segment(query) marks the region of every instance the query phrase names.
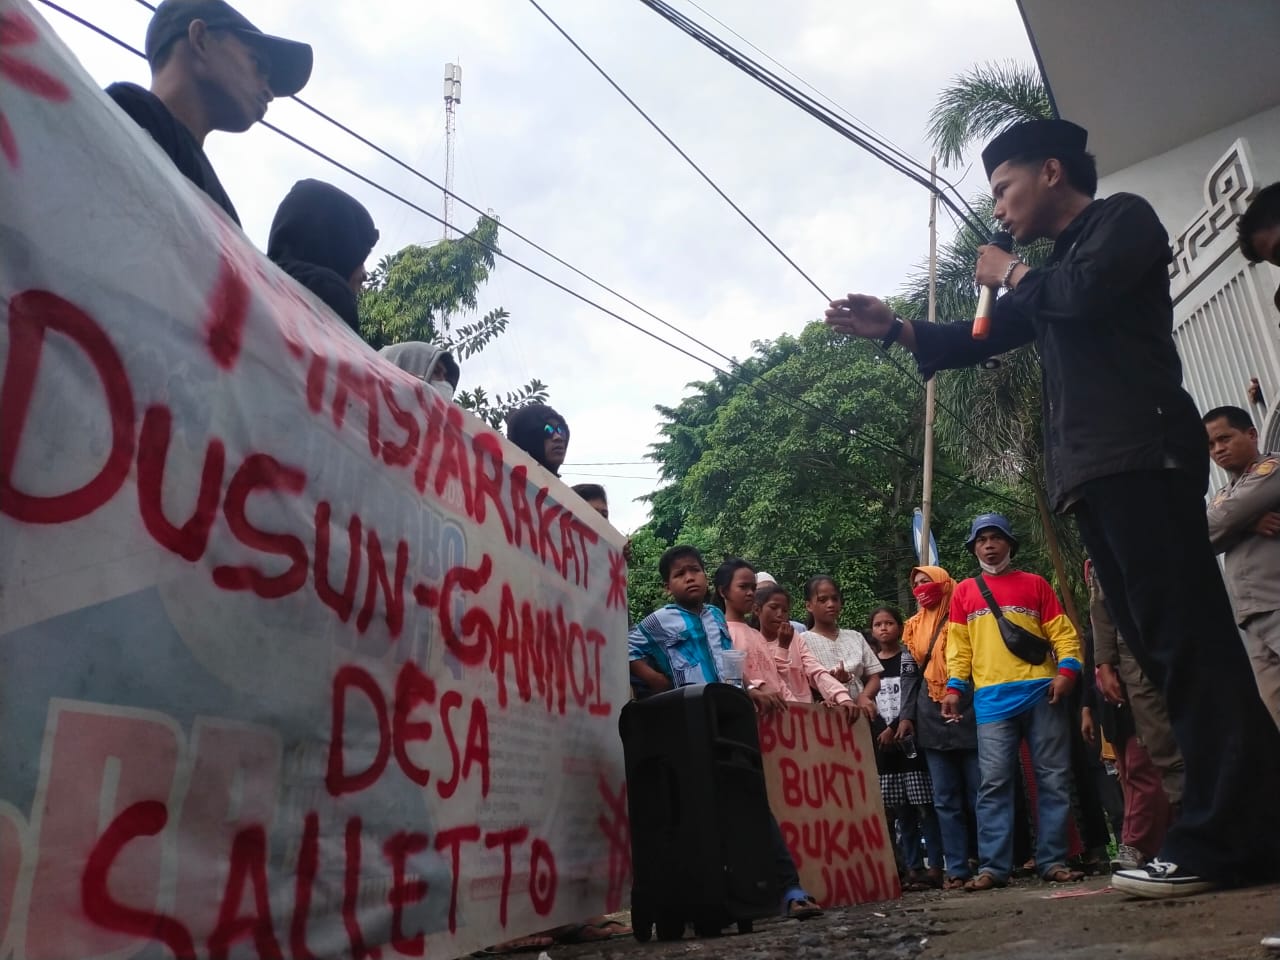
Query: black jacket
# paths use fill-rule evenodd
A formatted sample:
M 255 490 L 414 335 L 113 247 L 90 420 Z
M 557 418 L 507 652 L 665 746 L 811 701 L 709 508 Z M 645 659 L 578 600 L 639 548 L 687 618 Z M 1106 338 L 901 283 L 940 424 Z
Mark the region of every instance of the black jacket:
M 205 152 L 192 134 L 156 95 L 135 83 L 114 83 L 105 90 L 107 95 L 155 140 L 184 177 L 199 187 L 239 225 L 238 215 Z
M 359 334 L 358 298 L 344 279 L 332 270 L 309 263 L 288 258 L 275 259 L 276 265 L 301 285 L 309 290 L 324 303 L 355 332 Z
M 1034 341 L 1041 359 L 1047 490 L 1054 510 L 1067 510 L 1074 502 L 1081 483 L 1124 472 L 1174 467 L 1188 472 L 1202 489 L 1208 482 L 1208 458 L 1204 430 L 1193 400 L 1182 386 L 1182 367 L 1172 336 L 1168 235 L 1151 206 L 1143 198 L 1121 193 L 1090 204 L 1057 239 L 1049 263 L 1026 273 L 1015 290 L 997 300 L 989 340 L 972 340 L 970 323 L 915 325 L 919 369 L 926 378 L 939 369 L 966 366 Z
M 279 205 L 270 229 L 267 254 L 277 265 L 324 302 L 358 334 L 357 295 L 348 287 L 348 278 L 365 261 L 380 236 L 371 216 L 363 205 L 341 190 L 321 181 L 308 179 L 297 182 Z
M 915 739 L 918 746 L 924 749 L 940 751 L 977 750 L 977 734 L 972 691 L 967 691 L 961 695 L 960 709 L 962 716 L 959 722 L 949 723 L 941 715 L 941 704 L 930 698 L 927 685 L 916 662 L 904 647 L 901 670 L 901 719 L 909 719 L 915 727 Z
M 240 221 L 236 211 L 203 150 L 189 130 L 173 115 L 162 101 L 149 91 L 133 83 L 119 82 L 106 88 L 107 95 L 150 135 L 171 159 L 178 170 L 203 191 L 239 225 Z

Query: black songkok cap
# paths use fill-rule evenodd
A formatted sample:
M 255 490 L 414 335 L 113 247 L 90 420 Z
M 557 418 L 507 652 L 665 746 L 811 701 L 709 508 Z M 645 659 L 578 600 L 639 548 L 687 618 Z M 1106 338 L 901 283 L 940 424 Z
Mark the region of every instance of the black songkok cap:
M 1060 157 L 1064 154 L 1085 153 L 1088 134 L 1085 129 L 1069 121 L 1058 119 L 1036 119 L 1017 124 L 1004 131 L 988 144 L 981 155 L 988 180 L 996 168 L 1009 159 L 1024 155 L 1042 155 Z

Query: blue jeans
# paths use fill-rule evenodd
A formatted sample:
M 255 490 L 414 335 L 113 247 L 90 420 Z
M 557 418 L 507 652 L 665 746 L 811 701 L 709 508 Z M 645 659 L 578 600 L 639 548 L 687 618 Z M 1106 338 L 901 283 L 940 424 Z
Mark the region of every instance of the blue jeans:
M 941 834 L 941 840 L 948 878 L 968 879 L 971 874 L 968 863 L 970 844 L 969 814 L 977 809 L 976 798 L 980 780 L 978 753 L 973 750 L 942 751 L 925 749 L 925 756 L 932 780 L 935 810 Z
M 1014 792 L 1017 788 L 1020 743 L 1025 738 L 1031 755 L 1037 793 L 1036 866 L 1042 877 L 1066 862 L 1070 808 L 1070 731 L 1065 700 L 1051 706 L 1046 695 L 1023 713 L 1004 720 L 977 724 L 978 752 L 981 775 L 977 804 L 980 871 L 1005 882 L 1013 869 Z

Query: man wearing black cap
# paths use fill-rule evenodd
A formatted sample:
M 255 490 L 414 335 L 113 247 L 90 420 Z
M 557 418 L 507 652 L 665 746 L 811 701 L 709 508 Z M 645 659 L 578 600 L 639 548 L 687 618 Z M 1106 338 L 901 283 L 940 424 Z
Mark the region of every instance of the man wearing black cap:
M 202 148 L 206 137 L 211 131 L 243 132 L 262 119 L 272 98 L 294 95 L 308 82 L 312 66 L 312 49 L 305 44 L 265 34 L 223 0 L 164 0 L 154 13 L 146 35 L 145 52 L 153 74 L 150 91 L 131 83 L 116 83 L 107 88 L 107 94 L 156 140 L 183 174 L 211 197 L 239 225 L 239 217 Z
M 989 339 L 973 339 L 971 323 L 912 325 L 875 298 L 856 294 L 831 303 L 826 322 L 839 331 L 903 345 L 914 353 L 922 376 L 974 363 L 1034 341 L 1041 361 L 1046 485 L 1056 511 L 1074 513 L 1121 632 L 1127 637 L 1144 671 L 1161 688 L 1187 773 L 1181 817 L 1168 834 L 1162 856 L 1140 871 L 1120 871 L 1113 885 L 1136 895 L 1155 898 L 1196 893 L 1210 886 L 1266 882 L 1280 878 L 1280 831 L 1276 830 L 1275 802 L 1280 795 L 1280 736 L 1260 701 L 1209 541 L 1203 499 L 1209 473 L 1199 414 L 1181 384 L 1183 370 L 1172 337 L 1168 235 L 1147 201 L 1126 193 L 1095 201 L 1097 174 L 1083 128 L 1063 120 L 1035 120 L 1015 125 L 990 142 L 982 156 L 995 201 L 995 216 L 1022 245 L 1046 237 L 1055 245 L 1046 265 L 1034 269 L 993 245 L 981 247 L 975 280 L 1007 291 L 994 308 Z

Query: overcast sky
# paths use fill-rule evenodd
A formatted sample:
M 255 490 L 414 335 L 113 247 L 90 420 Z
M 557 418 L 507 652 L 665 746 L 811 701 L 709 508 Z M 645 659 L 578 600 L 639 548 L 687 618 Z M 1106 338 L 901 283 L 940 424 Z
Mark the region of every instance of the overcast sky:
M 455 192 L 723 353 L 745 358 L 753 341 L 797 332 L 820 315 L 826 303 L 663 143 L 526 0 L 444 2 L 240 0 L 237 7 L 265 31 L 309 42 L 315 49 L 315 71 L 302 96 L 439 181 L 444 171 L 443 64 L 455 60 L 463 67 L 463 101 L 458 112 Z M 635 0 L 540 0 L 545 8 L 788 253 L 833 297 L 854 290 L 891 293 L 927 252 L 927 193 L 706 51 Z M 655 488 L 656 466 L 642 462 L 658 426 L 653 404 L 675 405 L 690 382 L 712 371 L 502 261 L 480 297 L 481 312 L 503 305 L 513 316 L 508 334 L 463 367 L 461 387 L 502 392 L 537 376 L 550 385 L 551 401 L 572 426 L 566 481 L 605 483 L 615 524 L 627 532 L 644 522 L 648 510 L 633 499 Z M 937 93 L 956 74 L 983 58 L 1033 59 L 1015 0 L 862 0 L 698 0 L 701 6 L 926 164 L 925 120 Z M 406 245 L 437 240 L 442 227 L 260 127 L 244 135 L 211 135 L 206 148 L 253 241 L 264 250 L 274 208 L 295 180 L 314 176 L 345 188 L 370 208 L 382 235 L 369 263 Z M 273 104 L 267 118 L 428 209 L 440 210 L 441 194 L 288 101 Z M 37 6 L 97 80 L 147 82 L 146 63 L 47 8 Z M 134 0 L 61 0 L 69 8 L 141 48 L 150 13 Z M 503 250 L 670 339 L 681 339 L 506 235 Z M 671 3 L 741 45 L 686 0 Z M 966 195 L 983 188 L 980 167 L 964 181 Z M 455 204 L 455 221 L 468 228 L 476 216 Z

